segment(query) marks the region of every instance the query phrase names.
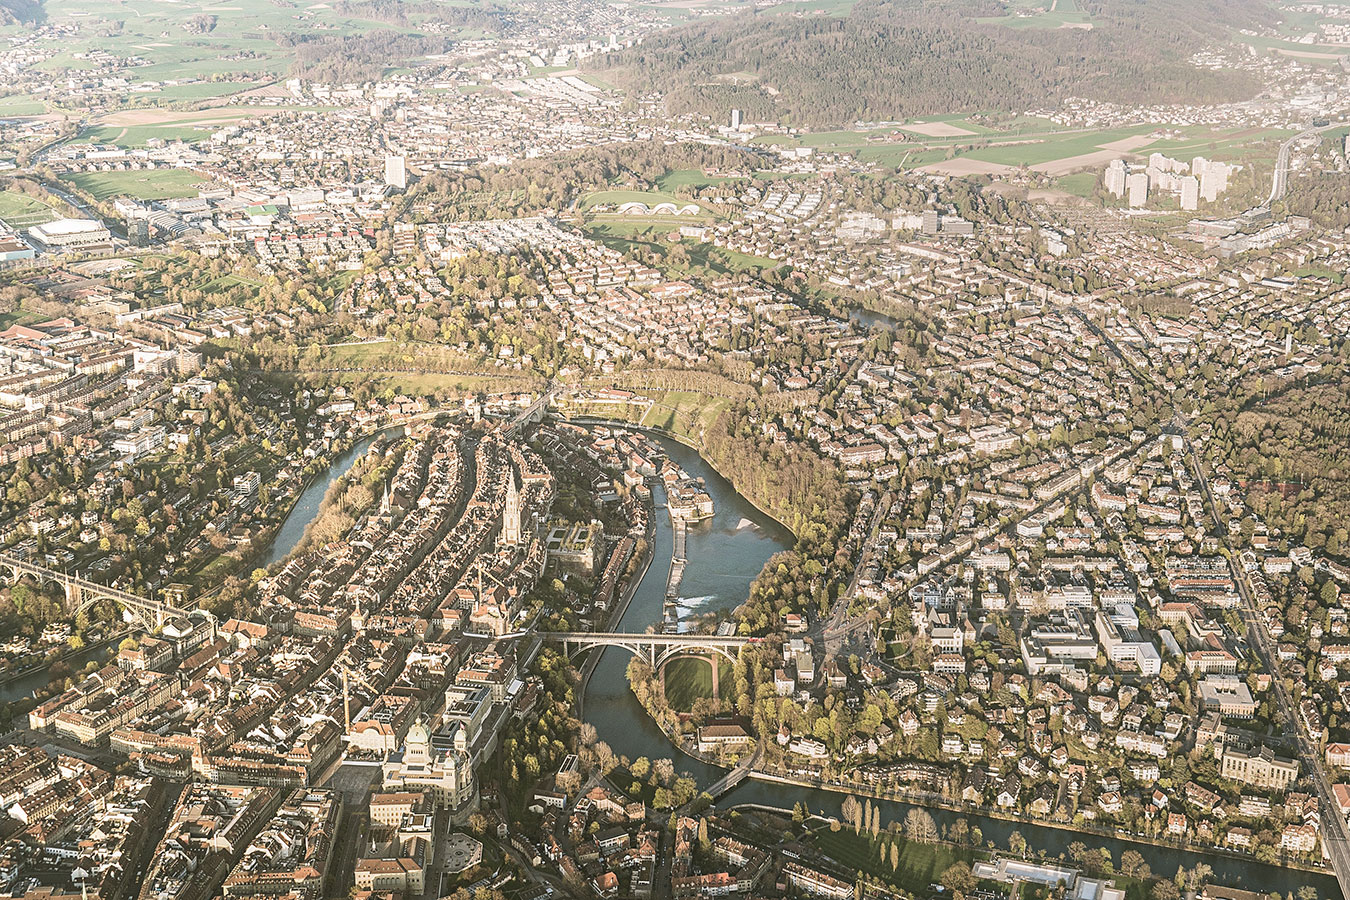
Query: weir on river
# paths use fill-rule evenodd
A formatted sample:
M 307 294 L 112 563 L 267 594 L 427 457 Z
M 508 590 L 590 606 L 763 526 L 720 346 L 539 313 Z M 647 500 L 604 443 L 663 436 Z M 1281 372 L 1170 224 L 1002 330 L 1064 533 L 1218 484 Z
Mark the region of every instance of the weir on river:
M 663 612 L 664 629 L 668 631 L 677 631 L 679 626 L 679 596 L 684 573 L 687 563 L 687 544 L 688 520 L 682 517 L 672 517 L 673 541 L 673 548 L 667 580 Z

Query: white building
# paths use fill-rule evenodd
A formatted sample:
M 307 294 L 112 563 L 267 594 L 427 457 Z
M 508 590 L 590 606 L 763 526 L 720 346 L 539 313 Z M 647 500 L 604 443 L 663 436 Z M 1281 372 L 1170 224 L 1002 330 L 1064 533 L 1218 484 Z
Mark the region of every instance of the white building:
M 385 169 L 384 180 L 386 185 L 406 190 L 407 184 L 406 161 L 403 155 L 387 155 L 385 161 Z
M 28 228 L 27 232 L 30 237 L 48 247 L 66 249 L 78 249 L 111 243 L 111 235 L 108 229 L 100 222 L 90 219 L 60 219 L 49 223 Z
M 1194 176 L 1187 176 L 1180 179 L 1180 205 L 1182 210 L 1194 211 L 1198 208 L 1199 190 L 1199 180 Z
M 1104 184 L 1107 191 L 1115 197 L 1119 198 L 1124 196 L 1126 186 L 1127 170 L 1123 159 L 1115 159 L 1108 164 L 1105 175 Z
M 1129 175 L 1126 179 L 1127 202 L 1130 207 L 1143 207 L 1147 201 L 1149 181 L 1147 173 L 1138 172 Z

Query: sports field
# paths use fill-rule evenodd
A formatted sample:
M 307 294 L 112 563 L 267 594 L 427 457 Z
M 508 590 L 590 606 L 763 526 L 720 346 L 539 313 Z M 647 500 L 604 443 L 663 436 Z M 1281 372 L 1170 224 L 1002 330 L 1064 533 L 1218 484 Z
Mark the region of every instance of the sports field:
M 683 712 L 691 711 L 696 700 L 713 697 L 712 666 L 705 657 L 680 657 L 670 661 L 665 667 L 665 696 L 672 709 Z M 724 695 L 731 684 L 732 675 L 730 663 L 719 657 L 719 693 Z
M 59 217 L 56 211 L 41 201 L 17 191 L 0 191 L 0 220 L 13 229 L 19 230 L 52 221 Z
M 100 201 L 123 196 L 141 200 L 159 200 L 197 196 L 199 189 L 207 180 L 197 173 L 179 169 L 157 169 L 151 170 L 78 173 L 62 176 L 62 179 L 90 193 L 95 199 Z
M 617 207 L 630 202 L 644 203 L 650 208 L 662 203 L 672 203 L 679 207 L 686 205 L 689 201 L 683 201 L 671 194 L 656 192 L 625 190 L 608 190 L 595 192 L 587 195 L 582 199 L 581 206 L 585 211 L 601 205 Z

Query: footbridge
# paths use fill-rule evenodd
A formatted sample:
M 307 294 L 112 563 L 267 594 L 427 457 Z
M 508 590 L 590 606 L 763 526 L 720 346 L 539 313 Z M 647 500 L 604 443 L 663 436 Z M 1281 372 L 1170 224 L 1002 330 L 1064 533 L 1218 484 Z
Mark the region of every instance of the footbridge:
M 149 629 L 159 629 L 170 619 L 186 615 L 187 611 L 166 603 L 100 584 L 66 573 L 36 565 L 6 553 L 0 553 L 0 571 L 11 584 L 24 577 L 30 577 L 41 583 L 60 585 L 65 593 L 68 611 L 73 616 L 87 609 L 100 600 L 110 600 L 122 609 L 128 618 L 137 620 Z
M 595 647 L 622 647 L 657 670 L 673 657 L 695 653 L 701 655 L 718 654 L 734 663 L 738 652 L 742 647 L 763 642 L 764 638 L 735 636 L 655 633 L 557 632 L 539 632 L 543 639 L 562 644 L 568 654 Z
M 715 800 L 731 790 L 745 780 L 761 761 L 764 753 L 766 742 L 762 739 L 757 742 L 754 752 L 743 759 L 720 779 L 703 792 Z

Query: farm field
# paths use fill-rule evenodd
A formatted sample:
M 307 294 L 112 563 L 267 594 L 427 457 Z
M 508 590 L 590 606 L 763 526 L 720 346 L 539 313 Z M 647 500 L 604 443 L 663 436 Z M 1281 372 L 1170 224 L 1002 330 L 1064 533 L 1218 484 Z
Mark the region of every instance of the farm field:
M 1092 28 L 1089 13 L 1079 8 L 1075 0 L 1010 0 L 1005 7 L 1008 12 L 1003 16 L 978 18 L 979 23 L 1000 25 L 1013 28 Z
M 16 94 L 0 98 L 0 116 L 35 116 L 42 115 L 47 111 L 43 102 L 28 95 Z
M 366 34 L 378 30 L 421 32 L 421 25 L 440 11 L 435 0 L 408 0 L 404 5 L 406 20 L 391 24 L 373 13 L 366 19 L 359 7 L 339 12 L 335 4 L 275 2 L 271 0 L 199 0 L 190 4 L 157 0 L 119 0 L 115 5 L 120 29 L 111 34 L 103 27 L 112 6 L 107 0 L 45 0 L 44 13 L 50 23 L 76 27 L 78 32 L 48 46 L 60 51 L 36 65 L 38 71 L 58 72 L 83 66 L 77 55 L 96 50 L 145 61 L 132 70 L 134 81 L 126 103 L 137 107 L 197 102 L 236 94 L 287 75 L 295 52 L 271 39 L 273 34 L 285 31 L 309 37 L 337 37 Z M 45 111 L 26 102 L 15 111 L 0 109 L 0 115 L 34 115 Z M 0 38 L 20 34 L 25 26 L 0 26 Z M 147 91 L 136 91 L 136 85 L 154 82 Z

